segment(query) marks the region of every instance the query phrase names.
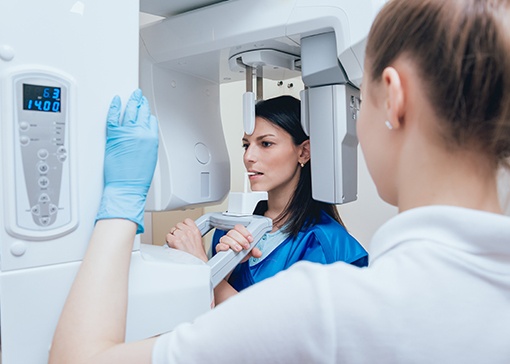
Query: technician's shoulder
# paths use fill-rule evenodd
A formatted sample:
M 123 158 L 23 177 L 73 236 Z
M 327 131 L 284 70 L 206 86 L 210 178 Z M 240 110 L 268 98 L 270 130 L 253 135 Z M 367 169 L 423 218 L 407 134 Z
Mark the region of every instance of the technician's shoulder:
M 336 325 L 332 325 L 332 319 L 338 317 L 331 291 L 335 273 L 320 269 L 323 265 L 308 263 L 297 263 L 289 269 L 250 287 L 219 305 L 213 310 L 195 319 L 193 325 L 185 324 L 159 338 L 153 353 L 154 363 L 196 362 L 219 363 L 258 363 L 262 362 L 281 363 L 324 363 L 331 362 L 331 355 L 336 349 L 337 343 L 330 338 L 337 338 Z M 210 345 L 197 345 L 197 343 L 214 343 Z

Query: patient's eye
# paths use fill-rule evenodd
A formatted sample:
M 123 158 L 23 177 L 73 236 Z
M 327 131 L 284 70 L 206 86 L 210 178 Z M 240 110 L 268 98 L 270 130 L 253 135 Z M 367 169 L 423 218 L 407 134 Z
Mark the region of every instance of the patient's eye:
M 273 143 L 268 141 L 262 141 L 261 144 L 263 147 L 271 147 L 269 146 L 273 145 Z

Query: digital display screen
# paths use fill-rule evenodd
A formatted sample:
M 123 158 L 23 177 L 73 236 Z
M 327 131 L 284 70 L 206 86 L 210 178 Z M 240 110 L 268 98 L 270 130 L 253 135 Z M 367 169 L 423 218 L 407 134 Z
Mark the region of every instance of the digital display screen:
M 61 88 L 59 87 L 43 86 L 39 85 L 23 84 L 23 109 L 28 110 L 46 112 L 61 112 Z

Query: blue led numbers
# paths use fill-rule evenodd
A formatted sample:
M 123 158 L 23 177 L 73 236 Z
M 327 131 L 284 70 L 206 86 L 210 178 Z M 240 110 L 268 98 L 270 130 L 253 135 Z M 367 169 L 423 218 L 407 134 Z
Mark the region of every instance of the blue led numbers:
M 59 87 L 43 86 L 39 85 L 23 84 L 23 109 L 26 110 L 48 112 L 60 112 L 61 98 L 60 100 L 61 90 Z

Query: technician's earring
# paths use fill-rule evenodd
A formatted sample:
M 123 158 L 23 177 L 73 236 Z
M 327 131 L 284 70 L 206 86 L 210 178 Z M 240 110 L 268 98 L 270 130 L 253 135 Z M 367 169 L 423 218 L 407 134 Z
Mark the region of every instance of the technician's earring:
M 304 166 L 304 163 L 300 163 L 300 165 L 303 169 Z
M 390 130 L 394 129 L 393 128 L 392 124 L 387 120 L 385 122 L 386 127 Z

